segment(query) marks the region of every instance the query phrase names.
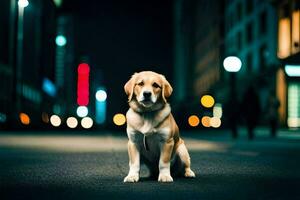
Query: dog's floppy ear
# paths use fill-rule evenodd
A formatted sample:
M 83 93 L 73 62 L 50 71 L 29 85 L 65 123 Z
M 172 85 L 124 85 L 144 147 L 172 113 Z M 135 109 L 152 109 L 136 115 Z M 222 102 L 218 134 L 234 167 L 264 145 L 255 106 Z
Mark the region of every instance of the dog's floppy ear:
M 128 101 L 129 103 L 132 99 L 134 90 L 135 82 L 136 77 L 137 73 L 134 73 L 130 79 L 124 86 L 125 93 L 126 93 L 128 97 Z
M 167 99 L 170 95 L 171 96 L 173 89 L 171 85 L 170 84 L 162 74 L 162 83 L 163 81 L 162 90 L 162 97 L 165 102 L 167 102 L 166 97 Z

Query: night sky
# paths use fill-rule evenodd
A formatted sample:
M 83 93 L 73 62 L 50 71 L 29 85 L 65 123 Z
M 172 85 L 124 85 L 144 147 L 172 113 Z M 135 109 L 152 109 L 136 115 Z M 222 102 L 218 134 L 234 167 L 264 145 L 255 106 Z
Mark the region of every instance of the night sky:
M 63 13 L 68 13 L 74 16 L 75 47 L 76 57 L 78 60 L 82 56 L 87 56 L 92 68 L 95 67 L 101 69 L 104 80 L 100 82 L 104 82 L 108 92 L 108 115 L 120 111 L 124 112 L 127 107 L 126 102 L 126 97 L 123 91 L 123 86 L 133 72 L 145 70 L 153 70 L 165 74 L 168 79 L 172 82 L 173 68 L 173 19 L 173 4 L 172 0 L 167 0 L 161 1 L 157 0 L 153 1 L 125 1 L 117 0 L 103 1 L 91 0 L 87 1 L 79 0 L 64 0 Z

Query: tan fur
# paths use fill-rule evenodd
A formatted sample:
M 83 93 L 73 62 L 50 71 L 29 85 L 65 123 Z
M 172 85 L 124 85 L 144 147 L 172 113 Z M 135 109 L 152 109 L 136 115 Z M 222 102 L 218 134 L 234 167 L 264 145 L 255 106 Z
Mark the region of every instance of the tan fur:
M 144 71 L 146 72 L 135 73 L 127 83 L 125 84 L 124 89 L 127 94 L 130 108 L 126 114 L 127 122 L 127 132 L 129 140 L 128 145 L 130 170 L 127 177 L 125 177 L 124 182 L 136 182 L 139 178 L 139 170 L 140 164 L 138 163 L 140 156 L 144 159 L 146 163 L 150 164 L 149 168 L 159 168 L 159 174 L 158 181 L 167 182 L 173 181 L 170 170 L 171 165 L 173 160 L 180 159 L 179 164 L 183 164 L 184 171 L 183 174 L 187 177 L 195 177 L 194 173 L 190 168 L 190 157 L 183 141 L 180 137 L 178 127 L 171 113 L 171 109 L 166 99 L 172 94 L 172 88 L 170 84 L 164 76 L 150 71 Z M 151 102 L 144 102 L 143 91 L 151 92 Z M 143 141 L 144 135 L 149 143 L 149 150 L 145 149 Z M 152 165 L 159 162 L 159 166 L 154 166 Z M 182 168 L 178 167 L 178 171 Z

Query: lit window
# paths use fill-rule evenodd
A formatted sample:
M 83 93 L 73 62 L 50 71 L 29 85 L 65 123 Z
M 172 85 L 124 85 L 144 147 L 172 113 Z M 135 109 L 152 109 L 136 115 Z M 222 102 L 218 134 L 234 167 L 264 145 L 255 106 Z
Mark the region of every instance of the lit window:
M 279 20 L 279 24 L 278 41 L 278 49 L 277 56 L 280 58 L 284 58 L 289 56 L 290 54 L 291 43 L 290 32 L 290 19 L 286 17 Z
M 292 51 L 293 53 L 297 53 L 300 49 L 299 43 L 300 41 L 300 10 L 296 10 L 298 11 L 294 11 L 292 15 L 292 44 L 293 42 Z

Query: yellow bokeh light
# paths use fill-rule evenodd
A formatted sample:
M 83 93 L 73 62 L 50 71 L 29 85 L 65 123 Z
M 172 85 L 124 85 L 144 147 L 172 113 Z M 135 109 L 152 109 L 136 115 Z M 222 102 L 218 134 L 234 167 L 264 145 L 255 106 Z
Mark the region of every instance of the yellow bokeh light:
M 204 116 L 203 118 L 202 116 L 201 122 L 204 127 L 210 127 L 210 117 L 206 116 Z
M 188 118 L 188 122 L 190 126 L 194 127 L 198 126 L 200 122 L 199 118 L 195 115 L 192 115 Z
M 215 101 L 213 97 L 209 95 L 204 95 L 204 97 L 203 95 L 201 99 L 201 103 L 204 107 L 209 108 L 210 108 L 214 105 Z
M 124 114 L 118 113 L 119 114 L 115 114 L 113 118 L 113 121 L 115 125 L 120 126 L 124 125 L 126 121 L 126 118 Z
M 29 116 L 25 113 L 20 113 L 19 116 L 21 123 L 25 125 L 29 125 L 30 124 L 30 120 Z
M 210 117 L 210 125 L 214 128 L 219 128 L 221 126 L 221 122 L 220 118 L 216 117 L 212 117 L 211 119 Z

